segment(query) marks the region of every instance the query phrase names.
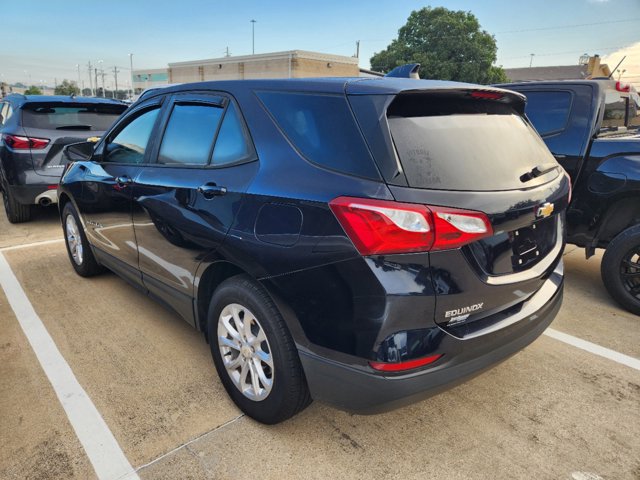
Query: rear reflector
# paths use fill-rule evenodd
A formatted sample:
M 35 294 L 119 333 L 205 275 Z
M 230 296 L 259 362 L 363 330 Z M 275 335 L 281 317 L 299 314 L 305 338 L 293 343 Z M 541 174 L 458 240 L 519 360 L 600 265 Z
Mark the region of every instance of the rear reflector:
M 402 203 L 393 201 L 354 198 L 348 197 L 339 197 L 329 202 L 331 209 L 354 245 L 362 255 L 421 252 L 436 250 L 453 249 L 484 237 L 492 235 L 492 228 L 488 219 L 484 213 L 444 207 Z
M 369 361 L 369 365 L 375 370 L 387 372 L 398 372 L 418 368 L 432 363 L 442 357 L 442 354 L 440 354 L 403 362 L 391 363 Z
M 21 136 L 8 134 L 4 134 L 2 138 L 5 144 L 9 147 L 15 150 L 36 149 L 43 149 L 49 144 L 50 140 L 46 139 L 30 137 Z
M 49 190 L 56 190 L 58 187 L 58 185 L 48 185 L 47 188 Z

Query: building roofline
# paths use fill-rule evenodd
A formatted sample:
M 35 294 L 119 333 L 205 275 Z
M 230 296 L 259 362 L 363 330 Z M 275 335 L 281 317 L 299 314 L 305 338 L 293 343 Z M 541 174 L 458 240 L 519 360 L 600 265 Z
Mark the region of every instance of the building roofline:
M 259 61 L 294 58 L 299 58 L 347 64 L 358 65 L 358 58 L 339 55 L 329 54 L 300 50 L 291 50 L 289 51 L 275 52 L 251 55 L 234 56 L 217 58 L 178 62 L 168 63 L 169 68 L 177 67 L 194 66 L 220 64 Z

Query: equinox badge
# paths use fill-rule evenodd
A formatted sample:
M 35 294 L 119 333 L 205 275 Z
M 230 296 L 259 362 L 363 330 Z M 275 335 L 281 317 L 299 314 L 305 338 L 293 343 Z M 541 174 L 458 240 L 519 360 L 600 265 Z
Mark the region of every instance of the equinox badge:
M 547 202 L 539 207 L 536 212 L 536 217 L 539 218 L 544 218 L 548 217 L 553 213 L 554 209 L 554 204 L 552 203 Z

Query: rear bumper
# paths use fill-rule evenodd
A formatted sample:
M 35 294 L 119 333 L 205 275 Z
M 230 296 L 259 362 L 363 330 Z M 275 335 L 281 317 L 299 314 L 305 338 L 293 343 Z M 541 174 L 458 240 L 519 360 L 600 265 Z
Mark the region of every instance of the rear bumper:
M 385 376 L 365 367 L 339 363 L 306 351 L 300 351 L 300 356 L 312 397 L 316 400 L 327 402 L 339 408 L 361 414 L 379 413 L 419 401 L 470 379 L 513 355 L 534 341 L 551 323 L 561 307 L 563 294 L 563 281 L 562 262 L 556 269 L 531 301 L 537 308 L 529 309 L 526 316 L 513 323 L 506 322 L 503 328 L 463 339 L 448 333 L 441 346 L 445 354 L 433 367 L 402 376 Z
M 25 205 L 34 204 L 40 204 L 47 205 L 57 203 L 57 189 L 49 189 L 49 184 L 43 184 L 41 185 L 7 185 L 6 187 L 10 194 L 20 203 Z M 51 185 L 55 185 L 55 179 L 52 179 Z

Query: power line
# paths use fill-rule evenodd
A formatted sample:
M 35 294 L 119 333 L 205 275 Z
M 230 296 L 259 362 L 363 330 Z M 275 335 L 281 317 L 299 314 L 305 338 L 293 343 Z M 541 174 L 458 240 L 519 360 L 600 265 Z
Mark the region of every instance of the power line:
M 631 19 L 624 19 L 620 20 L 604 21 L 591 23 L 577 24 L 561 25 L 549 27 L 532 28 L 506 31 L 496 32 L 496 34 L 505 34 L 526 32 L 537 31 L 542 31 L 558 29 L 572 28 L 592 26 L 598 26 L 606 24 L 622 23 L 635 22 L 640 21 L 640 18 L 633 18 Z

